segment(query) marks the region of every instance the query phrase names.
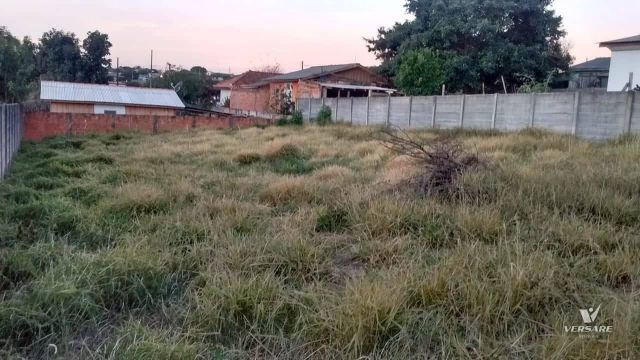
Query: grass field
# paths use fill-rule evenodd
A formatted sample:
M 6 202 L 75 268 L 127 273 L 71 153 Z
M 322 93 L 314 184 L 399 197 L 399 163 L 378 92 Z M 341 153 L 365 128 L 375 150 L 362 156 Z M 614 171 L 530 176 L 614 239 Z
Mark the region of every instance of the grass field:
M 111 135 L 53 139 L 23 146 L 6 181 L 0 183 L 0 358 L 99 359 L 424 359 L 428 358 L 473 359 L 631 359 L 640 357 L 640 139 L 631 137 L 600 145 L 537 132 L 503 135 L 484 133 L 455 133 L 470 151 L 477 151 L 490 165 L 463 176 L 457 195 L 450 199 L 420 197 L 402 182 L 416 170 L 408 159 L 396 157 L 370 138 L 370 130 L 343 126 L 252 129 L 237 131 L 179 133 L 159 135 Z M 564 326 L 584 325 L 578 309 L 602 307 L 595 325 L 613 326 L 613 334 L 584 337 L 566 333 Z M 435 133 L 416 133 L 431 139 Z

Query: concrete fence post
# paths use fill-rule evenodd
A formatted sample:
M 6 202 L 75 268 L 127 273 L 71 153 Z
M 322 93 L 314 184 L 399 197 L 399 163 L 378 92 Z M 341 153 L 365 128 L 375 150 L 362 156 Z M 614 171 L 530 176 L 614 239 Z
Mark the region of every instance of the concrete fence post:
M 310 96 L 308 99 L 308 121 L 311 122 L 312 114 L 312 99 Z
M 367 97 L 366 115 L 366 123 L 367 127 L 369 125 L 370 111 L 370 96 Z
M 353 98 L 350 98 L 350 123 L 353 124 L 353 106 L 354 102 Z
M 495 94 L 494 95 L 494 100 L 492 116 L 492 122 L 491 129 L 494 130 L 496 129 L 497 112 L 498 106 L 498 98 L 499 94 L 497 93 Z
M 338 118 L 339 110 L 338 112 L 339 108 L 340 97 L 338 95 L 338 98 L 336 98 L 335 116 L 335 118 L 336 123 L 339 119 Z
M 633 112 L 633 107 L 635 99 L 635 91 L 629 91 L 627 94 L 626 102 L 625 107 L 625 114 L 624 127 L 623 132 L 629 134 L 631 133 L 631 129 Z
M 579 118 L 580 93 L 581 92 L 577 91 L 574 94 L 574 100 L 572 118 L 572 135 L 576 135 L 577 133 Z
M 409 99 L 409 104 L 408 121 L 408 127 L 410 130 L 411 126 L 412 119 L 413 103 L 413 96 L 410 96 Z
M 388 126 L 390 125 L 391 107 L 391 94 L 388 95 L 387 104 L 387 110 L 386 125 Z
M 4 178 L 5 173 L 6 161 L 5 151 L 6 149 L 6 120 L 5 111 L 6 105 L 0 105 L 0 178 Z
M 465 107 L 466 95 L 463 94 L 461 99 L 460 110 L 460 115 L 459 124 L 460 128 L 464 128 L 464 115 Z
M 531 100 L 530 105 L 531 109 L 530 110 L 529 123 L 529 127 L 532 128 L 534 127 L 535 112 L 536 102 L 536 93 L 532 93 L 531 96 Z
M 434 95 L 433 100 L 432 116 L 431 123 L 431 128 L 435 129 L 436 125 L 437 106 L 437 101 L 438 97 Z

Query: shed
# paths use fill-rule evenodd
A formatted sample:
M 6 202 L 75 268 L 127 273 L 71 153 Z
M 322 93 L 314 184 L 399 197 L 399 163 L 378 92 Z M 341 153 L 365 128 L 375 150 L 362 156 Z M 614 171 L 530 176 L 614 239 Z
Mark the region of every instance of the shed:
M 46 81 L 41 81 L 40 99 L 50 101 L 50 111 L 57 113 L 111 114 L 116 115 L 146 115 L 175 116 L 177 110 L 185 109 L 184 105 L 174 90 L 164 89 L 115 86 L 92 84 Z

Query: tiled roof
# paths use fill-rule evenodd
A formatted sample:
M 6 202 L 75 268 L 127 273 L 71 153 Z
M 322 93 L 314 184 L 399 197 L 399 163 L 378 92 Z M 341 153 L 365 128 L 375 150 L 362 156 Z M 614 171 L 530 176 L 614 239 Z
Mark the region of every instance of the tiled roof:
M 239 86 L 254 83 L 267 78 L 271 77 L 277 74 L 271 73 L 262 72 L 254 71 L 248 71 L 244 73 L 223 81 L 215 85 L 214 88 L 219 89 L 230 89 L 235 86 Z
M 164 89 L 127 87 L 103 85 L 47 81 L 41 81 L 41 86 L 40 99 L 44 100 L 68 102 L 95 103 L 151 106 L 173 108 L 184 108 L 184 105 L 174 90 Z

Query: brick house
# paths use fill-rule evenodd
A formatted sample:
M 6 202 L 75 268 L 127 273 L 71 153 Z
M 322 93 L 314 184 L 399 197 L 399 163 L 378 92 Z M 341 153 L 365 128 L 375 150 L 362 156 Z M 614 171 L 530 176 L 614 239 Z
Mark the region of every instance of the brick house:
M 396 91 L 387 87 L 389 83 L 388 79 L 376 74 L 369 69 L 359 64 L 338 65 L 317 66 L 289 73 L 272 76 L 256 82 L 240 86 L 231 93 L 231 108 L 250 112 L 267 113 L 275 113 L 274 103 L 280 94 L 287 94 L 294 102 L 298 98 L 319 98 L 326 97 L 330 98 L 345 97 L 366 97 L 381 93 L 388 94 Z
M 243 85 L 252 84 L 277 74 L 272 73 L 260 72 L 256 71 L 248 71 L 244 73 L 223 81 L 215 85 L 213 89 L 220 90 L 219 105 L 222 106 L 226 103 L 227 99 L 230 99 L 234 89 L 237 89 Z

